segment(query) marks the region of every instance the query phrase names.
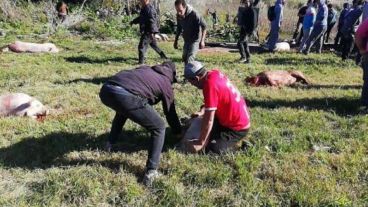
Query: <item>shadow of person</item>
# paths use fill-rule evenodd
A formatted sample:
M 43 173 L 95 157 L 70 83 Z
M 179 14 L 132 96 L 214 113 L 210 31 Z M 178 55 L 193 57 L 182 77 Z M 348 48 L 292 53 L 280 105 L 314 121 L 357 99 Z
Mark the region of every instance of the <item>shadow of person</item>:
M 315 84 L 305 85 L 295 84 L 297 85 L 292 85 L 288 87 L 299 89 L 303 89 L 303 90 L 307 89 L 311 90 L 326 89 L 330 89 L 347 90 L 353 90 L 355 89 L 360 90 L 362 87 L 362 85 L 325 85 Z
M 325 98 L 306 98 L 294 100 L 284 100 L 280 99 L 270 100 L 254 100 L 248 99 L 249 105 L 251 107 L 257 107 L 273 109 L 276 108 L 284 107 L 300 109 L 309 110 L 322 110 L 328 112 L 332 112 L 337 114 L 341 116 L 345 116 L 358 115 L 359 113 L 360 100 L 358 98 L 344 97 L 335 98 L 331 97 L 327 97 Z
M 63 58 L 68 62 L 75 63 L 80 63 L 99 64 L 107 64 L 111 62 L 123 62 L 127 63 L 132 64 L 138 60 L 135 58 L 126 58 L 120 57 L 106 58 L 90 57 L 82 55 L 83 56 L 76 56 L 78 57 L 73 56 L 71 57 L 67 57 Z
M 60 84 L 58 85 L 65 84 L 69 84 L 82 82 L 95 84 L 98 85 L 105 83 L 110 77 L 95 77 L 91 78 L 80 78 L 72 80 L 66 81 L 61 81 L 63 82 L 59 81 L 53 83 L 55 84 Z
M 128 163 L 124 159 L 112 160 L 107 159 L 100 163 L 99 160 L 85 160 L 81 159 L 77 160 L 69 159 L 64 156 L 70 152 L 77 151 L 87 151 L 104 152 L 104 145 L 108 135 L 106 134 L 95 136 L 85 133 L 54 132 L 39 138 L 31 137 L 26 138 L 16 143 L 6 147 L 0 148 L 0 161 L 1 165 L 10 168 L 17 167 L 27 169 L 35 169 L 39 168 L 44 169 L 57 166 L 73 165 L 93 163 L 99 163 L 104 166 L 108 167 L 113 170 L 119 169 L 120 164 L 128 168 L 135 167 L 131 170 L 135 173 L 143 169 L 144 166 L 138 167 Z M 125 146 L 117 149 L 119 153 L 131 153 L 138 152 L 142 150 L 147 150 L 148 147 L 149 137 L 141 135 L 146 132 L 140 131 L 125 130 L 124 133 L 124 137 L 120 145 Z M 125 137 L 129 137 L 129 139 L 125 139 Z
M 303 65 L 301 66 L 314 64 L 319 65 L 323 65 L 337 67 L 341 68 L 341 62 L 337 61 L 336 61 L 333 59 L 320 59 L 308 57 L 302 57 L 304 58 L 298 57 L 272 57 L 274 58 L 269 58 L 265 60 L 265 64 L 270 65 L 289 65 L 296 66 Z

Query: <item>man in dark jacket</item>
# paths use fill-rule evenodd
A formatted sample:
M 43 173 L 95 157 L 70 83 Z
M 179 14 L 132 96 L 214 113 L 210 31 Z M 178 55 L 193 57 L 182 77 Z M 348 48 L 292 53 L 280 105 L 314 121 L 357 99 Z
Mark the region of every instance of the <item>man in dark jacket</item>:
M 148 45 L 149 45 L 159 54 L 161 58 L 166 59 L 168 59 L 167 58 L 163 51 L 158 47 L 157 42 L 154 36 L 154 35 L 160 31 L 158 31 L 157 20 L 157 16 L 156 11 L 152 4 L 150 4 L 150 0 L 141 0 L 141 6 L 142 6 L 139 17 L 135 18 L 131 23 L 132 24 L 139 24 L 140 26 L 140 30 L 141 36 L 138 48 L 139 56 L 139 64 L 143 64 L 145 59 L 145 55 Z
M 251 4 L 250 0 L 242 0 L 242 2 L 240 3 L 244 4 L 244 6 L 240 6 L 238 10 L 238 24 L 240 28 L 240 36 L 238 42 L 238 46 L 241 57 L 240 61 L 243 63 L 249 63 L 250 61 L 250 53 L 248 43 L 249 38 L 250 38 L 254 31 L 257 23 L 257 14 L 253 8 L 252 4 Z
M 341 51 L 341 47 L 340 45 L 342 44 L 341 41 L 342 36 L 341 31 L 344 20 L 344 19 L 349 12 L 350 8 L 350 7 L 349 3 L 344 3 L 343 5 L 343 9 L 340 13 L 340 15 L 338 21 L 337 32 L 334 43 L 335 50 Z
M 176 73 L 175 64 L 171 62 L 165 62 L 165 63 L 151 67 L 144 65 L 132 70 L 124 70 L 111 77 L 103 86 L 100 92 L 101 101 L 107 106 L 116 111 L 116 114 L 113 120 L 110 134 L 106 146 L 107 150 L 111 150 L 112 145 L 115 143 L 127 119 L 129 119 L 150 131 L 151 135 L 151 143 L 148 152 L 148 159 L 146 165 L 146 172 L 143 180 L 144 184 L 148 185 L 152 184 L 152 182 L 158 175 L 157 169 L 159 165 L 159 161 L 164 142 L 165 134 L 165 122 L 155 110 L 152 106 L 162 101 L 162 107 L 168 123 L 172 129 L 173 134 L 180 134 L 181 130 L 181 126 L 175 109 L 174 98 L 174 94 L 172 84 L 176 82 Z
M 298 21 L 296 27 L 296 29 L 293 35 L 293 41 L 294 43 L 299 45 L 301 40 L 303 36 L 303 23 L 304 17 L 308 8 L 308 5 L 305 5 L 301 7 L 298 12 Z M 300 36 L 299 34 L 300 32 Z
M 353 3 L 353 7 L 344 19 L 344 22 L 341 29 L 342 37 L 342 60 L 346 60 L 350 55 L 354 47 L 354 40 L 355 32 L 357 29 L 360 22 L 360 18 L 362 14 L 363 10 L 362 9 L 362 4 L 363 4 L 362 0 L 354 0 Z
M 191 62 L 195 60 L 195 57 L 199 49 L 201 49 L 205 47 L 206 28 L 206 24 L 204 20 L 191 6 L 187 4 L 185 0 L 175 0 L 175 8 L 177 12 L 177 28 L 175 40 L 173 45 L 175 49 L 178 49 L 178 40 L 180 35 L 183 34 L 184 44 L 182 59 L 185 63 Z

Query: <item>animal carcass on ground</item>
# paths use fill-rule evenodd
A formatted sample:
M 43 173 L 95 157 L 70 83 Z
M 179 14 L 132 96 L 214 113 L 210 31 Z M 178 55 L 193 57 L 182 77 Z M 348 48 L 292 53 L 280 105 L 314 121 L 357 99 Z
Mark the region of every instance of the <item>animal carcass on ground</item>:
M 269 86 L 287 86 L 295 84 L 296 82 L 300 82 L 304 84 L 309 84 L 309 82 L 305 77 L 302 72 L 298 71 L 289 71 L 278 70 L 274 71 L 265 71 L 260 73 L 255 76 L 250 77 L 246 78 L 245 82 L 253 86 L 260 86 L 264 85 Z
M 155 38 L 159 41 L 168 41 L 169 39 L 167 35 L 165 34 L 157 33 L 156 35 L 155 33 Z
M 15 43 L 10 44 L 2 49 L 3 52 L 7 51 L 11 50 L 9 51 L 20 53 L 25 52 L 36 53 L 40 53 L 44 52 L 49 53 L 58 53 L 59 51 L 59 50 L 54 44 L 50 43 L 44 43 L 42 44 L 25 42 L 19 41 L 15 41 Z
M 22 93 L 11 93 L 9 94 L 1 95 L 0 98 L 0 116 L 27 116 L 36 119 L 41 119 L 49 113 L 48 109 L 41 102 L 34 98 L 26 94 Z
M 276 43 L 276 46 L 275 51 L 278 52 L 283 52 L 290 51 L 290 44 L 286 42 L 278 42 L 280 43 Z

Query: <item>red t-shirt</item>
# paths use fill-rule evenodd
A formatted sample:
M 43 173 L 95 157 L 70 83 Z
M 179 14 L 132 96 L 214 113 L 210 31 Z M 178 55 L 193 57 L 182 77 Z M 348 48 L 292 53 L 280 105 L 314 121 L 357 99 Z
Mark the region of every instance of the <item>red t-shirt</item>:
M 250 126 L 250 116 L 245 102 L 243 98 L 238 90 L 230 81 L 225 75 L 218 70 L 215 69 L 208 72 L 207 76 L 204 82 L 203 91 L 204 100 L 205 104 L 205 110 L 216 110 L 215 114 L 220 124 L 224 127 L 237 131 L 244 129 L 248 129 Z

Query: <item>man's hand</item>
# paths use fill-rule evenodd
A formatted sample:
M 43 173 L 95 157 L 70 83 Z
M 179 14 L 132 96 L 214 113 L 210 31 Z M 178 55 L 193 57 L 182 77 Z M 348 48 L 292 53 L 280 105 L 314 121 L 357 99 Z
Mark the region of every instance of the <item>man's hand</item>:
M 202 150 L 204 146 L 205 145 L 201 142 L 197 140 L 192 141 L 188 140 L 185 140 L 184 143 L 186 149 L 185 149 L 187 152 L 196 153 Z
M 205 47 L 205 42 L 203 41 L 201 41 L 199 47 L 200 49 L 204 49 Z
M 178 49 L 178 42 L 179 41 L 175 40 L 173 45 L 174 49 Z
M 367 52 L 367 51 L 363 49 L 364 50 L 359 50 L 360 53 L 363 57 Z

